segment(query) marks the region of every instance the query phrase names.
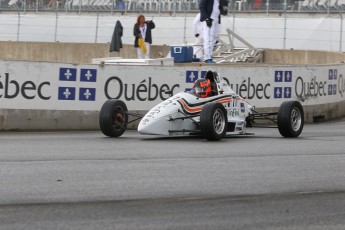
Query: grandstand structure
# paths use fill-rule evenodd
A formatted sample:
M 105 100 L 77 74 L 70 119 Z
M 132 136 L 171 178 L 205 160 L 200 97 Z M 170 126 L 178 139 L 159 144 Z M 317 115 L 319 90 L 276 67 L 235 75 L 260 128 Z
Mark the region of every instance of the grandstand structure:
M 0 0 L 0 11 L 56 11 L 91 12 L 95 11 L 100 12 L 111 12 L 120 11 L 125 13 L 128 12 L 156 12 L 160 13 L 169 12 L 177 13 L 182 12 L 193 12 L 198 11 L 198 0 Z M 229 12 L 261 12 L 265 13 L 276 12 L 302 12 L 337 13 L 345 11 L 345 0 L 229 0 Z

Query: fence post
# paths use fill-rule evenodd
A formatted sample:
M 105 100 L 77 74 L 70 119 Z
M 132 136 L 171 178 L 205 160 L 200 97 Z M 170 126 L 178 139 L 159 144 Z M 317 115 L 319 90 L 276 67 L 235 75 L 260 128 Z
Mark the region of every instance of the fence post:
M 186 14 L 186 10 L 184 9 L 185 12 L 183 13 L 185 13 L 184 18 L 184 26 L 183 39 L 183 43 L 186 44 L 187 44 L 186 35 L 186 19 L 187 21 Z
M 82 2 L 83 1 L 79 0 L 79 5 L 78 3 L 79 6 L 78 13 L 80 16 L 81 12 Z
M 38 12 L 38 8 L 39 2 L 40 1 L 36 0 L 36 15 Z
M 283 43 L 283 49 L 286 49 L 286 33 L 287 27 L 286 29 L 287 25 L 287 0 L 284 0 L 284 28 Z
M 342 41 L 343 27 L 343 19 L 342 12 L 340 12 L 340 38 L 339 51 L 342 52 Z
M 17 43 L 19 41 L 20 27 L 20 13 L 18 10 L 18 19 L 17 32 Z
M 95 43 L 97 43 L 98 35 L 99 20 L 99 12 L 97 12 L 96 28 L 95 39 Z
M 55 30 L 54 41 L 57 42 L 57 37 L 58 23 L 58 14 L 56 11 L 56 15 Z

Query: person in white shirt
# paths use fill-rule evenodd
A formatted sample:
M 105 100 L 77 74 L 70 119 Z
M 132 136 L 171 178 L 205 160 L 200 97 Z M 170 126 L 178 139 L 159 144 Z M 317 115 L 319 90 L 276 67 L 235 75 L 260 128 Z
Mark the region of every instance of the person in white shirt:
M 194 35 L 196 38 L 194 49 L 194 56 L 202 60 L 204 56 L 204 50 L 203 52 L 204 46 L 204 25 L 205 23 L 200 21 L 200 13 L 198 13 L 194 19 L 193 23 L 193 27 Z M 217 44 L 219 37 L 219 35 L 221 30 L 221 26 L 218 22 L 217 29 L 215 32 L 215 44 Z
M 216 37 L 218 33 L 219 29 L 220 21 L 220 5 L 219 0 L 200 0 L 199 6 L 200 12 L 200 20 L 201 22 L 205 22 L 203 27 L 204 45 L 204 58 L 205 62 L 210 64 L 215 63 L 212 59 L 212 53 L 214 45 L 216 41 Z

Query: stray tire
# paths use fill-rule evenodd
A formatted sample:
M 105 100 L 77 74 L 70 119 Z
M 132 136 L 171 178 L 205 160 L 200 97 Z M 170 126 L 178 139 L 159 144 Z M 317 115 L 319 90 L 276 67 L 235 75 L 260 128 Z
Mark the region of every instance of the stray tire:
M 219 103 L 209 103 L 211 104 L 206 104 L 203 108 L 200 115 L 200 123 L 202 134 L 207 140 L 213 141 L 217 141 L 222 139 L 225 135 L 226 134 L 228 121 L 227 120 L 227 114 L 225 109 L 223 105 Z
M 281 104 L 278 114 L 277 120 L 278 124 L 278 128 L 281 135 L 285 137 L 298 137 L 301 133 L 303 129 L 304 123 L 304 113 L 302 105 L 297 101 L 286 101 Z
M 128 116 L 127 112 L 128 112 L 126 104 L 122 101 L 120 100 L 110 99 L 104 103 L 101 109 L 99 119 L 99 125 L 101 130 L 104 135 L 111 137 L 118 137 L 122 135 L 125 131 L 127 127 L 128 120 Z

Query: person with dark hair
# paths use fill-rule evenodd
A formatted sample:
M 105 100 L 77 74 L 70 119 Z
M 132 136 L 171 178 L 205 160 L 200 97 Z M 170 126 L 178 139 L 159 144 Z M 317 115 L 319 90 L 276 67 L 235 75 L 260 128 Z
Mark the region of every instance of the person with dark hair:
M 138 58 L 143 59 L 149 59 L 150 57 L 150 46 L 152 43 L 152 34 L 151 30 L 155 28 L 155 25 L 153 21 L 146 21 L 144 16 L 140 14 L 137 18 L 137 21 L 134 26 L 133 35 L 135 36 L 134 47 L 138 48 L 137 49 L 137 52 Z

